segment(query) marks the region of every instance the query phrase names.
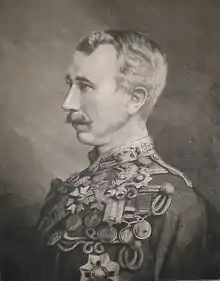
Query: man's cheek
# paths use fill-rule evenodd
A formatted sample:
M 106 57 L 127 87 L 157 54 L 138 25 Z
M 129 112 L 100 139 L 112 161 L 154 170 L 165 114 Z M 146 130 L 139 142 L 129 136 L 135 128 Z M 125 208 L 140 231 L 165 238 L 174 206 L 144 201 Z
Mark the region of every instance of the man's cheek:
M 87 103 L 82 109 L 82 110 L 87 116 L 90 120 L 90 121 L 94 122 L 96 121 L 97 111 L 97 107 L 91 103 L 91 104 L 88 105 Z

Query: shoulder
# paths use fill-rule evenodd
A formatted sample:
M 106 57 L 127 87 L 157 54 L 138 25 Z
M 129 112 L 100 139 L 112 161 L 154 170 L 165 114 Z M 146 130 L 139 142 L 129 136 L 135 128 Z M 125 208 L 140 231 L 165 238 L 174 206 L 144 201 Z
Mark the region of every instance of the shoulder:
M 172 200 L 170 208 L 170 212 L 173 212 L 179 215 L 187 213 L 185 212 L 194 211 L 196 213 L 204 210 L 204 204 L 203 200 L 197 193 L 192 183 L 188 177 L 184 173 L 178 169 L 168 164 L 155 152 L 151 157 L 150 155 L 151 162 L 149 171 L 151 175 L 152 179 L 150 184 L 155 185 L 163 185 L 167 183 L 173 186 L 174 192 L 170 195 Z
M 156 172 L 152 175 L 151 174 L 152 179 L 150 183 L 153 186 L 172 186 L 174 190 L 164 197 L 170 198 L 170 204 L 163 216 L 159 216 L 154 222 L 154 226 L 156 227 L 155 233 L 159 235 L 161 227 L 163 227 L 163 232 L 166 238 L 168 239 L 176 235 L 175 241 L 179 246 L 188 244 L 192 240 L 197 237 L 204 237 L 206 230 L 206 224 L 207 220 L 206 215 L 206 206 L 202 197 L 196 192 L 194 187 L 191 182 L 184 173 L 166 163 L 161 158 L 157 157 L 151 159 Z

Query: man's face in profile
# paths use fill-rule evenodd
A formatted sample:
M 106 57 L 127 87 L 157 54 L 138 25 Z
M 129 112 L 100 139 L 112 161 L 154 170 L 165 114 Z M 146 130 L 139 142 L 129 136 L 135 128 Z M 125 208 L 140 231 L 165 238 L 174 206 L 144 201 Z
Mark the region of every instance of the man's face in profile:
M 127 112 L 127 104 L 130 98 L 130 96 L 117 86 L 116 79 L 119 73 L 119 64 L 118 62 L 115 48 L 111 45 L 106 44 L 98 47 L 94 52 L 89 55 L 82 52 L 76 51 L 73 59 L 73 63 L 70 69 L 66 80 L 70 87 L 66 98 L 63 105 L 63 109 L 68 112 L 67 118 L 67 122 L 72 124 L 77 133 L 77 136 L 80 142 L 91 145 L 103 145 L 111 141 L 111 136 L 123 127 L 127 123 L 129 116 Z

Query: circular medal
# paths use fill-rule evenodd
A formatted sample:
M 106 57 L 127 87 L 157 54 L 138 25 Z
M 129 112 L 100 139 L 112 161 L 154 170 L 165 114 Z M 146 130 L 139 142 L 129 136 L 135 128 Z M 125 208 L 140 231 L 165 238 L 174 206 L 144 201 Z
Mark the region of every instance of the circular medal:
M 78 215 L 73 215 L 69 217 L 68 217 L 65 223 L 66 227 L 66 230 L 69 231 L 74 231 L 78 229 L 79 229 L 82 224 L 82 220 L 80 216 Z
M 108 271 L 105 267 L 98 265 L 99 266 L 94 266 L 91 271 L 90 274 L 91 281 L 92 280 L 110 280 L 108 279 L 107 278 L 109 274 L 108 275 Z
M 63 236 L 64 232 L 63 230 L 60 230 L 52 234 L 47 243 L 48 246 L 53 246 L 59 242 Z
M 103 226 L 100 230 L 99 229 L 97 235 L 99 240 L 102 242 L 106 243 L 110 243 L 114 241 L 117 237 L 117 233 L 116 229 L 108 225 L 107 226 Z
M 144 220 L 144 221 L 137 222 L 134 226 L 133 229 L 134 234 L 136 237 L 137 238 L 141 240 L 149 238 L 151 234 L 151 227 L 150 223 Z
M 101 215 L 99 211 L 97 210 L 95 210 L 93 211 L 87 215 L 86 215 L 84 219 L 84 223 L 86 227 L 96 227 L 101 221 Z
M 133 237 L 133 234 L 130 227 L 125 227 L 127 228 L 123 228 L 120 232 L 119 235 L 119 239 L 122 243 L 127 244 L 128 244 L 132 241 Z

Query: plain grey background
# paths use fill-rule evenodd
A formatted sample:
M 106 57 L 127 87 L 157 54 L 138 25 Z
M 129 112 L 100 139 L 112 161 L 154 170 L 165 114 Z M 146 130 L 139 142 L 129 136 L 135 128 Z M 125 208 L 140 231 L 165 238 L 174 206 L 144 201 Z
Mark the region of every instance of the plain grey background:
M 168 82 L 165 90 L 149 120 L 149 131 L 154 139 L 158 151 L 167 162 L 182 170 L 189 176 L 196 186 L 214 205 L 220 211 L 220 104 L 220 1 L 216 0 L 155 0 L 86 0 L 0 0 L 0 155 L 1 159 L 0 170 L 1 196 L 0 201 L 1 220 L 7 220 L 12 223 L 16 220 L 31 224 L 35 222 L 41 205 L 50 185 L 50 180 L 54 177 L 67 177 L 69 173 L 85 167 L 88 162 L 86 156 L 89 149 L 78 143 L 72 128 L 64 124 L 65 116 L 60 107 L 67 91 L 67 87 L 64 82 L 65 73 L 71 60 L 75 45 L 80 38 L 94 30 L 106 28 L 129 28 L 142 29 L 148 32 L 150 37 L 161 45 L 168 56 L 169 68 Z

